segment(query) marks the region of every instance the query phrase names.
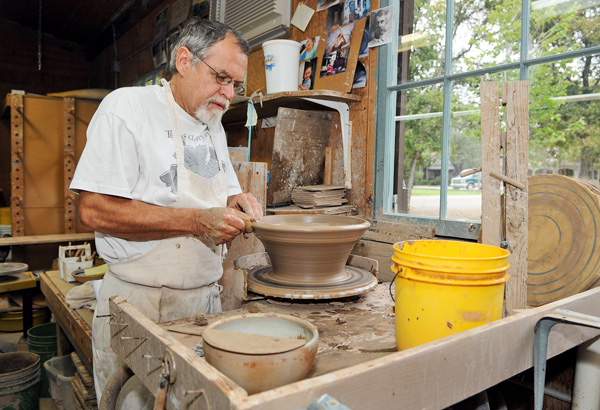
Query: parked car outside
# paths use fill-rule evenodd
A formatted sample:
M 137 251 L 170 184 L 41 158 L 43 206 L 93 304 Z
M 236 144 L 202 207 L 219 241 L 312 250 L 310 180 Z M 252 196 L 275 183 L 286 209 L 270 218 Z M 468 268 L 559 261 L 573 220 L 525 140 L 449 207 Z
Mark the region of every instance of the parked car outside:
M 451 179 L 451 183 L 450 185 L 452 189 L 465 189 L 470 190 L 477 189 L 481 189 L 481 172 L 473 174 L 463 177 L 458 176 Z M 462 173 L 469 170 L 464 170 L 460 172 Z

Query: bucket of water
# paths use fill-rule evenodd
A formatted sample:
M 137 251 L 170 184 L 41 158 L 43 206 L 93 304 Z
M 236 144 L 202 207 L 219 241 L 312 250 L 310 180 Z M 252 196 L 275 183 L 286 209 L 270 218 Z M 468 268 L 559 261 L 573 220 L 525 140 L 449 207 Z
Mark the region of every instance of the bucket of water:
M 417 241 L 400 242 L 393 245 L 394 253 L 392 257 L 394 264 L 391 268 L 395 275 L 395 298 L 396 342 L 398 350 L 403 350 L 469 329 L 502 318 L 504 291 L 505 283 L 509 277 L 507 273 L 509 251 L 498 247 L 467 242 L 436 240 L 421 240 Z

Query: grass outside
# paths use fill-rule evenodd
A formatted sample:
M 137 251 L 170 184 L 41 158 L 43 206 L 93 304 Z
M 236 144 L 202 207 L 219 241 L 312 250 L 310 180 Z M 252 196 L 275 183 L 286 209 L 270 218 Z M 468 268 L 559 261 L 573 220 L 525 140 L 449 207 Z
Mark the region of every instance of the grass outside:
M 440 196 L 440 187 L 432 187 L 427 189 L 413 188 L 411 195 L 435 195 Z M 449 196 L 450 195 L 481 195 L 481 190 L 457 190 L 449 188 L 447 192 Z

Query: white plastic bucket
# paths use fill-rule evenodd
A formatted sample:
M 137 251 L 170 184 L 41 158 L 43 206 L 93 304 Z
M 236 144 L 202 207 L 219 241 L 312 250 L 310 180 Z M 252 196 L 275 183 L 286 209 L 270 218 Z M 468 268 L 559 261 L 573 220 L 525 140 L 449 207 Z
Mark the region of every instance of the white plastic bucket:
M 292 40 L 271 40 L 262 44 L 264 54 L 267 94 L 272 94 L 285 91 L 298 91 L 299 58 L 300 48 L 300 43 Z

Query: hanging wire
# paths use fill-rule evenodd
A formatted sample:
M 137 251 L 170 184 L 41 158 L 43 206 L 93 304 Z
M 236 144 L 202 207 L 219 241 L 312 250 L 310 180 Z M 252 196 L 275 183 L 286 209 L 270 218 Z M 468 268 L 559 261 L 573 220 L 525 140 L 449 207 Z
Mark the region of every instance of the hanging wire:
M 38 71 L 41 71 L 42 67 L 42 16 L 43 0 L 39 0 L 38 22 L 38 56 L 37 54 L 38 60 Z
M 114 24 L 111 24 L 113 34 L 113 38 L 114 54 L 115 54 L 114 59 L 113 67 L 115 67 L 115 69 L 118 64 L 118 55 L 116 39 L 116 32 Z M 119 71 L 115 70 L 113 70 L 115 78 L 115 89 L 118 88 L 118 75 Z

